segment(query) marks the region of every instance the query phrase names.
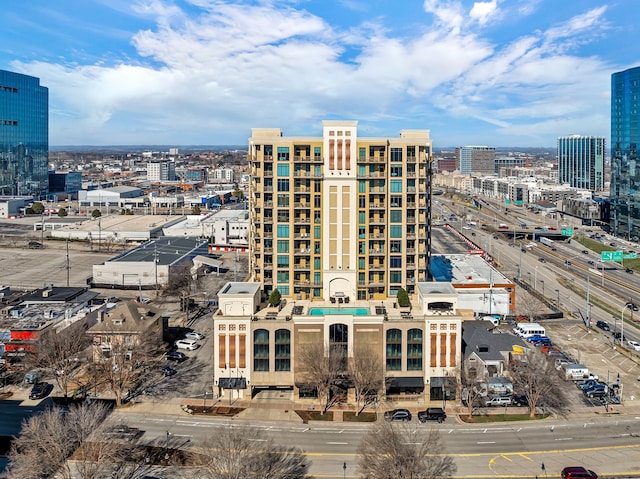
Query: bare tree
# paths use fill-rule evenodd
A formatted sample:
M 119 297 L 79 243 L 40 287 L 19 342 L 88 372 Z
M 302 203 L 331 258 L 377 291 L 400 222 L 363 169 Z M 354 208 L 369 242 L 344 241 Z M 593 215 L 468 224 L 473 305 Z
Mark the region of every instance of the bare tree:
M 9 463 L 6 475 L 7 479 L 38 479 L 44 477 L 51 477 L 93 479 L 104 477 L 105 472 L 132 470 L 139 466 L 133 465 L 126 466 L 135 456 L 133 443 L 117 443 L 107 437 L 105 420 L 110 410 L 102 403 L 94 402 L 89 405 L 71 406 L 67 412 L 57 408 L 48 409 L 41 414 L 32 416 L 24 422 L 20 435 L 14 440 L 9 455 Z
M 483 392 L 474 376 L 470 375 L 464 366 L 461 371 L 461 380 L 459 384 L 460 390 L 460 397 L 466 409 L 467 417 L 471 418 L 476 408 L 481 407 L 481 403 Z
M 342 351 L 331 351 L 322 343 L 311 343 L 302 345 L 296 353 L 298 358 L 298 366 L 301 381 L 316 389 L 321 406 L 323 414 L 327 411 L 330 405 L 332 388 L 343 372 L 344 368 L 344 358 L 342 354 L 337 354 Z
M 147 334 L 147 331 L 142 331 L 135 334 L 113 334 L 110 341 L 108 350 L 102 350 L 95 355 L 99 358 L 95 364 L 97 382 L 107 384 L 115 397 L 116 407 L 120 407 L 123 401 L 128 395 L 132 395 L 140 383 L 149 368 L 156 364 L 160 355 L 161 342 L 153 335 Z
M 517 308 L 521 315 L 526 316 L 529 322 L 535 322 L 545 310 L 545 305 L 537 298 L 534 295 L 525 293 L 519 300 Z
M 266 479 L 295 479 L 305 477 L 309 464 L 300 450 L 294 447 L 282 447 L 275 444 L 261 430 L 249 427 L 233 427 L 219 430 L 205 441 L 197 450 L 200 463 L 199 468 L 209 479 L 243 479 L 251 477 L 258 477 Z
M 358 467 L 362 479 L 373 479 L 384 478 L 388 479 L 443 478 L 452 476 L 458 470 L 452 457 L 446 455 L 443 443 L 438 432 L 434 429 L 410 428 L 390 422 L 385 421 L 375 425 L 364 437 L 358 449 L 360 456 Z
M 529 413 L 529 418 L 534 418 L 536 413 L 536 409 L 543 399 L 550 405 L 558 406 L 562 405 L 563 400 L 559 376 L 552 363 L 544 354 L 537 350 L 531 350 L 519 360 L 513 362 L 510 369 L 510 373 L 515 392 L 525 395 L 528 401 Z
M 80 323 L 75 323 L 58 332 L 51 331 L 43 337 L 38 349 L 36 360 L 36 366 L 43 369 L 50 371 L 62 393 L 65 398 L 68 396 L 68 391 L 69 385 L 79 373 L 82 369 L 78 367 L 79 356 L 89 345 L 89 340 L 84 325 Z
M 381 357 L 370 345 L 365 344 L 354 347 L 354 355 L 349 360 L 348 376 L 354 388 L 356 403 L 356 416 L 366 407 L 366 398 L 372 396 L 376 396 L 383 385 L 384 369 Z

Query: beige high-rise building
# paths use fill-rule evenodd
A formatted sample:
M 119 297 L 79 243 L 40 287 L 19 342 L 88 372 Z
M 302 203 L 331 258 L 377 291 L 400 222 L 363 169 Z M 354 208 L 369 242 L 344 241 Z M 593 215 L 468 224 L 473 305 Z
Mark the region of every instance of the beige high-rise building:
M 395 296 L 401 286 L 411 295 L 415 293 L 417 282 L 429 280 L 431 209 L 432 143 L 428 130 L 401 130 L 399 137 L 359 137 L 357 121 L 341 121 L 325 120 L 320 137 L 285 137 L 279 128 L 254 128 L 249 143 L 249 158 L 251 169 L 250 196 L 250 269 L 253 281 L 261 283 L 265 296 L 277 288 L 283 298 L 331 301 L 382 300 Z

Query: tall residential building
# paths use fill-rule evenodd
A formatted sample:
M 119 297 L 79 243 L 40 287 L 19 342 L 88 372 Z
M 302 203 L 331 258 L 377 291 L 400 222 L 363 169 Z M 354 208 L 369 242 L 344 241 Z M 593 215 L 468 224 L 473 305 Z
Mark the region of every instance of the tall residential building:
M 417 281 L 427 281 L 430 256 L 432 145 L 428 130 L 402 130 L 397 138 L 358 137 L 358 121 L 327 121 L 323 121 L 323 132 L 321 137 L 285 137 L 280 129 L 253 129 L 249 144 L 249 157 L 251 168 L 250 197 L 250 270 L 254 281 L 260 282 L 266 295 L 277 287 L 282 296 L 297 299 L 327 300 L 342 296 L 363 300 L 380 300 L 394 296 L 402 286 L 410 294 L 415 292 Z
M 31 76 L 0 70 L 0 195 L 32 195 L 39 197 L 46 195 L 48 186 L 48 89 L 40 85 L 39 79 Z
M 486 175 L 493 175 L 495 172 L 495 148 L 486 146 L 465 146 L 456 148 L 456 157 L 458 169 L 461 174 Z
M 595 192 L 604 190 L 604 173 L 605 137 L 572 135 L 558 138 L 557 143 L 558 169 L 558 184 L 564 184 L 568 183 L 572 187 L 586 189 Z
M 176 181 L 175 166 L 175 162 L 171 160 L 154 160 L 148 162 L 147 167 L 147 181 Z
M 640 182 L 640 170 L 637 166 L 637 149 L 640 142 L 640 66 L 612 74 L 611 91 L 611 184 L 610 188 L 611 210 L 611 229 L 613 234 L 636 240 L 640 237 L 640 198 L 638 194 L 637 186 Z

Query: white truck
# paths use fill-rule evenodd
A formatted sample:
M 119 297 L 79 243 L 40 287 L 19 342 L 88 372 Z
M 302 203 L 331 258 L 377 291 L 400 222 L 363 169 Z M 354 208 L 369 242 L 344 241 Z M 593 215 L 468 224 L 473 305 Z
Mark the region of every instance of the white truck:
M 588 368 L 584 365 L 580 364 L 567 364 L 563 366 L 565 373 L 565 380 L 570 380 L 577 381 L 582 380 L 589 377 L 589 372 Z
M 554 241 L 546 237 L 540 237 L 540 243 L 553 249 Z

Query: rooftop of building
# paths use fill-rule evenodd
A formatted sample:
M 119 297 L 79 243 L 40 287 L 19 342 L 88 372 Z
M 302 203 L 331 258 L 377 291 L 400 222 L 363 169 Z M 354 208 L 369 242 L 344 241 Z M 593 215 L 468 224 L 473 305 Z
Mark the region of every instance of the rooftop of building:
M 182 258 L 191 254 L 197 249 L 208 245 L 208 242 L 193 238 L 165 237 L 161 237 L 147 242 L 131 250 L 125 252 L 109 261 L 116 262 L 136 262 L 153 263 L 156 259 L 158 265 L 169 265 L 174 263 Z
M 469 285 L 507 284 L 512 282 L 482 258 L 478 255 L 462 254 L 453 254 L 451 255 L 432 255 L 431 260 L 431 268 L 433 276 L 437 282 Z
M 87 303 L 98 296 L 98 293 L 90 291 L 82 287 L 67 287 L 50 286 L 38 289 L 30 292 L 24 295 L 20 298 L 22 304 L 27 304 L 44 303 L 48 304 L 57 303 Z
M 261 283 L 255 282 L 227 282 L 219 292 L 218 294 L 236 295 L 240 295 L 244 294 L 252 296 L 261 289 Z
M 100 231 L 101 236 L 105 237 L 110 234 L 123 232 L 138 231 L 154 231 L 170 225 L 181 220 L 185 216 L 179 215 L 118 215 L 107 215 L 96 218 L 87 217 L 83 221 L 67 227 L 67 229 L 89 232 L 96 232 Z

